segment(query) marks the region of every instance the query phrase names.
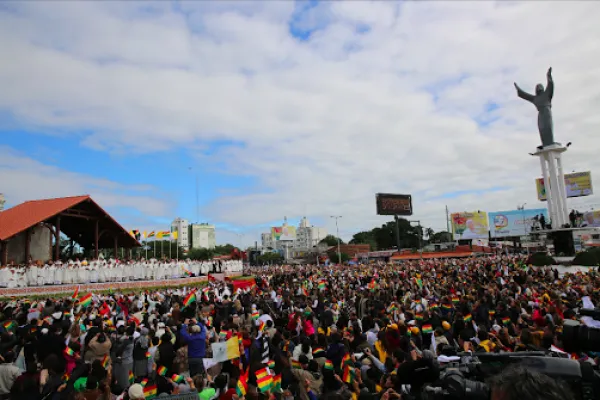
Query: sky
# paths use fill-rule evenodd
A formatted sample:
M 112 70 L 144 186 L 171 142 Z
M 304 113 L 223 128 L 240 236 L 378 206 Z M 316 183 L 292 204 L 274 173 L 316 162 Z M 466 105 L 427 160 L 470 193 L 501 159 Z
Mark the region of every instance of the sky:
M 545 83 L 547 69 L 552 65 L 555 84 L 553 107 L 556 141 L 573 143 L 562 159 L 566 171 L 592 171 L 593 184 L 599 188 L 600 66 L 600 2 L 359 2 L 242 1 L 71 2 L 0 2 L 0 168 L 0 189 L 10 206 L 32 199 L 89 194 L 127 229 L 166 230 L 176 216 L 217 225 L 217 242 L 251 245 L 271 226 L 281 225 L 284 217 L 296 224 L 302 216 L 335 234 L 333 215 L 338 215 L 341 238 L 350 239 L 353 233 L 380 225 L 390 218 L 375 216 L 375 193 L 413 194 L 414 219 L 437 231 L 446 230 L 446 212 L 511 210 L 525 203 L 527 208 L 538 208 L 534 179 L 540 176 L 540 162 L 530 155 L 540 143 L 534 106 L 517 98 L 513 81 L 531 93 L 536 83 Z M 584 211 L 600 206 L 596 196 L 569 200 L 569 207 Z

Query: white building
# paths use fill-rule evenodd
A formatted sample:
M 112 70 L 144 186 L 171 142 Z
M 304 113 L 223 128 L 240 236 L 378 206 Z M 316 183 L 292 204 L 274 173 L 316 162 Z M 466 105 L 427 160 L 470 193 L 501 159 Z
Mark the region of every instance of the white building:
M 272 228 L 271 232 L 261 234 L 261 238 L 262 250 L 266 252 L 274 250 L 278 251 L 283 254 L 286 259 L 298 255 L 300 258 L 309 253 L 313 252 L 320 240 L 324 239 L 327 235 L 326 229 L 312 226 L 306 217 L 303 217 L 298 227 L 289 226 L 286 217 L 282 226 Z
M 207 249 L 214 249 L 216 245 L 215 226 L 204 223 L 198 224 L 192 224 L 189 226 L 190 246 L 191 248 L 196 249 L 206 248 Z
M 271 233 L 262 233 L 261 236 L 261 246 L 264 251 L 273 250 L 276 248 L 276 245 Z
M 176 218 L 171 225 L 171 232 L 177 232 L 177 245 L 187 250 L 189 249 L 188 232 L 188 220 L 180 218 Z
M 294 249 L 311 249 L 318 244 L 319 241 L 323 239 L 327 236 L 327 230 L 324 228 L 315 227 L 310 225 L 310 223 L 306 217 L 303 217 L 296 232 L 296 239 L 294 245 Z

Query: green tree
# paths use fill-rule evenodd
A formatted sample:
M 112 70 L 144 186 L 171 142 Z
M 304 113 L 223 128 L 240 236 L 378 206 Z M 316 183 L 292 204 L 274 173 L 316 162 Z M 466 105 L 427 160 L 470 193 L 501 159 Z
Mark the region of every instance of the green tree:
M 325 244 L 329 246 L 337 246 L 338 242 L 338 238 L 332 235 L 326 235 L 320 242 L 320 244 Z M 344 243 L 340 238 L 339 242 L 340 244 L 344 244 Z
M 284 260 L 280 253 L 274 253 L 271 252 L 260 255 L 257 260 L 259 264 L 274 264 L 279 263 Z
M 429 237 L 429 242 L 432 243 L 440 243 L 451 242 L 453 241 L 452 234 L 446 231 L 440 231 L 442 232 L 437 232 L 430 236 Z
M 209 260 L 213 258 L 215 254 L 213 249 L 200 248 L 198 249 L 190 249 L 187 255 L 187 257 L 193 260 Z
M 217 245 L 214 250 L 215 255 L 228 255 L 232 253 L 235 248 L 235 246 L 231 244 L 226 244 L 224 245 Z
M 334 251 L 330 252 L 329 251 L 328 256 L 329 258 L 332 263 L 338 263 L 338 253 Z M 341 258 L 341 262 L 344 263 L 348 262 L 350 259 L 349 255 L 345 253 L 341 252 L 343 253 L 340 253 Z
M 353 236 L 349 243 L 350 244 L 369 244 L 371 251 L 375 251 L 378 249 L 376 240 L 373 231 L 365 231 L 359 232 Z

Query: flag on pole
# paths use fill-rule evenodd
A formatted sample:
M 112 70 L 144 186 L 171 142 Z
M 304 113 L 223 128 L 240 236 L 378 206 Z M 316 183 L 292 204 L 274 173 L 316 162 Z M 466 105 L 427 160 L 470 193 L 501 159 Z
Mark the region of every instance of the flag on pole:
M 169 231 L 162 231 L 157 234 L 158 239 L 159 238 L 161 238 L 165 239 L 170 238 L 171 232 Z
M 155 231 L 151 231 L 148 235 L 147 237 L 150 238 L 152 238 L 156 236 L 156 235 Z
M 72 296 L 71 297 L 72 299 L 76 299 L 78 296 L 80 288 L 80 284 L 75 290 Z
M 172 231 L 172 238 L 175 240 L 179 239 L 178 238 L 178 231 L 174 231 L 173 233 Z
M 246 395 L 248 388 L 248 378 L 249 372 L 247 369 L 245 372 L 241 373 L 236 386 L 236 390 L 237 394 L 241 397 Z
M 78 304 L 82 307 L 88 307 L 92 302 L 92 295 L 93 294 L 89 293 L 88 294 L 81 298 L 78 302 Z

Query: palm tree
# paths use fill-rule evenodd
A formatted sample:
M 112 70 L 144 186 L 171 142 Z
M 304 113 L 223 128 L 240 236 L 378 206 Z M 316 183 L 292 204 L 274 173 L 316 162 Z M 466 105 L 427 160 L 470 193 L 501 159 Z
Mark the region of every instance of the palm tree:
M 432 237 L 433 237 L 435 233 L 433 229 L 429 227 L 430 228 L 426 228 L 425 233 L 429 241 Z

